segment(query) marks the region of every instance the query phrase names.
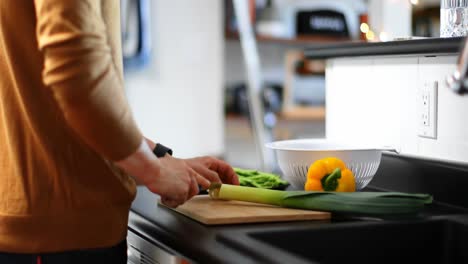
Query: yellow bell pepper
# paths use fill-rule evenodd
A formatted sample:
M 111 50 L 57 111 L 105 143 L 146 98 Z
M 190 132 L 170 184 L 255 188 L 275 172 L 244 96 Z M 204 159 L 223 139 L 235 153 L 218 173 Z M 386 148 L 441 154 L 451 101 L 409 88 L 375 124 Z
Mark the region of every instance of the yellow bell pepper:
M 318 160 L 311 164 L 308 170 L 307 176 L 307 180 L 304 187 L 308 191 L 325 191 L 348 192 L 355 192 L 355 179 L 352 171 L 348 169 L 343 161 L 337 158 L 333 157 L 329 157 L 322 159 Z

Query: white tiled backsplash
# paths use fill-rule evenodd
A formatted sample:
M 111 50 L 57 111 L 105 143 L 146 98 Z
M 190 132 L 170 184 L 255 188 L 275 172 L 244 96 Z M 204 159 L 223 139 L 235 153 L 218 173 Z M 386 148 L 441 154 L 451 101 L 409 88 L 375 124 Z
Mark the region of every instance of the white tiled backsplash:
M 419 56 L 342 58 L 328 60 L 326 74 L 326 138 L 344 140 L 352 142 L 372 143 L 379 146 L 390 146 L 395 148 L 405 155 L 459 162 L 468 163 L 468 96 L 459 96 L 448 89 L 445 85 L 445 77 L 455 70 L 457 56 L 453 55 L 444 56 Z M 438 82 L 437 97 L 437 138 L 433 139 L 419 136 L 420 114 L 419 105 L 420 95 L 419 90 L 426 83 L 432 84 Z

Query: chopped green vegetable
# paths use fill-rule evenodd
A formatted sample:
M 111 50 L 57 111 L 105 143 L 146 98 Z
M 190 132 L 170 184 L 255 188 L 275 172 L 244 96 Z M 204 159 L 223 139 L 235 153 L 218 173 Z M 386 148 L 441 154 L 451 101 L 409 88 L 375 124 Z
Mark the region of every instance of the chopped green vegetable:
M 238 176 L 239 180 L 241 186 L 245 186 L 252 187 L 267 189 L 282 189 L 288 186 L 290 184 L 286 181 L 281 179 L 280 176 L 272 173 L 263 172 L 255 170 L 251 170 L 238 168 L 234 168 L 234 170 Z
M 351 213 L 381 215 L 415 214 L 424 208 L 424 205 L 432 203 L 432 196 L 428 194 L 418 194 L 395 192 L 335 192 L 313 191 L 286 191 L 262 189 L 224 184 L 214 183 L 210 186 L 209 192 L 210 196 L 215 199 L 236 200 L 293 208 L 345 213 Z

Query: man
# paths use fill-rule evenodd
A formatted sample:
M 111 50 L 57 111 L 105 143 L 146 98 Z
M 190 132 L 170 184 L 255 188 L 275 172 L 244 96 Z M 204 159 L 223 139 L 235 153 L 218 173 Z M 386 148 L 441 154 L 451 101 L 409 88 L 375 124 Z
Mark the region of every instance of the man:
M 0 5 L 0 143 L 2 147 L 0 158 L 0 263 L 126 263 L 126 245 L 125 241 L 129 209 L 136 192 L 135 182 L 129 175 L 161 197 L 163 203 L 172 207 L 180 205 L 214 181 L 238 184 L 237 176 L 229 165 L 217 159 L 206 157 L 183 160 L 172 157 L 164 147 L 144 138 L 134 121 L 123 91 L 118 0 L 1 0 Z M 154 148 L 161 158 L 152 153 Z

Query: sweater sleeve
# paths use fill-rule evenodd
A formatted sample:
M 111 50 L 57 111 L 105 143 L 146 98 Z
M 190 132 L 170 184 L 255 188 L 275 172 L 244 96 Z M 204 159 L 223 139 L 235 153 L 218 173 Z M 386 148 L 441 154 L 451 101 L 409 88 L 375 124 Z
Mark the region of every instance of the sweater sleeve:
M 36 35 L 39 47 L 44 57 L 43 80 L 46 86 L 50 88 L 68 124 L 82 140 L 98 153 L 111 160 L 120 160 L 128 156 L 137 149 L 143 138 L 134 120 L 124 92 L 122 78 L 113 58 L 108 31 L 102 16 L 101 0 L 35 0 L 36 16 L 37 20 Z

